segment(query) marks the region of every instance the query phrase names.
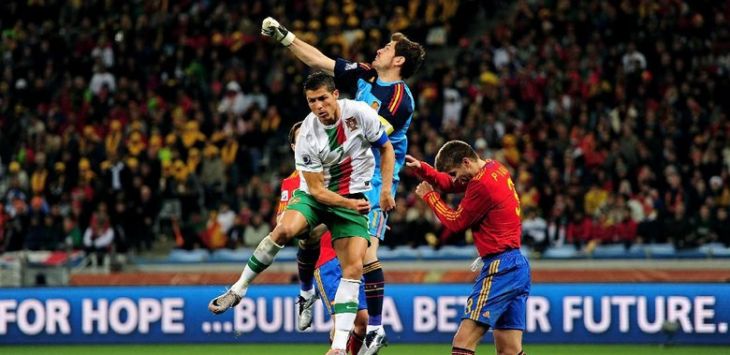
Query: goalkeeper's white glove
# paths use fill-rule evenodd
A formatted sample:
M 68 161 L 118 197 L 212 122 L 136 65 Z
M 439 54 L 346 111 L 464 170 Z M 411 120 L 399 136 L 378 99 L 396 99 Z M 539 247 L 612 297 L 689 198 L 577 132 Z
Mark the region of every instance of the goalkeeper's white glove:
M 262 23 L 261 34 L 265 36 L 271 37 L 286 47 L 290 46 L 296 37 L 293 33 L 287 30 L 283 25 L 279 24 L 276 20 L 271 17 L 266 17 Z

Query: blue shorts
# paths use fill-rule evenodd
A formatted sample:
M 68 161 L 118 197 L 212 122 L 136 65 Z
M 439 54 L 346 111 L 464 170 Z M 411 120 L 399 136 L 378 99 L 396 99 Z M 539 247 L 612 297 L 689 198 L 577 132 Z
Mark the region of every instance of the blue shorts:
M 327 311 L 330 315 L 334 314 L 333 306 L 336 293 L 342 276 L 342 272 L 340 264 L 337 258 L 335 258 L 315 269 L 314 277 L 316 284 L 316 292 L 318 296 L 323 303 Z M 368 309 L 365 297 L 364 285 L 364 281 L 361 280 L 359 292 L 359 301 L 358 310 Z
M 372 189 L 364 193 L 371 204 L 371 208 L 368 215 L 368 227 L 370 236 L 376 237 L 383 241 L 387 227 L 388 214 L 383 212 L 380 207 L 380 198 L 381 182 L 373 180 L 372 183 Z M 393 181 L 392 196 L 395 198 L 397 187 L 397 182 Z
M 467 301 L 462 319 L 470 319 L 494 329 L 506 329 L 525 330 L 526 316 L 526 301 L 529 294 L 531 284 L 529 263 L 525 257 L 521 254 L 519 248 L 495 255 L 482 258 L 484 262 L 481 272 L 475 282 L 471 293 Z

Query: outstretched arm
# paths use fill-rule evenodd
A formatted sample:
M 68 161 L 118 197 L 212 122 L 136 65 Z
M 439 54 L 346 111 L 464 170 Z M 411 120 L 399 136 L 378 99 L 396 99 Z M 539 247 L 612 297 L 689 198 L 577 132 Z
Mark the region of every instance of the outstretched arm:
M 261 31 L 262 35 L 271 37 L 290 49 L 297 57 L 308 66 L 325 72 L 330 75 L 334 75 L 335 65 L 335 60 L 326 56 L 319 50 L 313 46 L 299 39 L 276 20 L 268 16 L 263 22 Z
M 328 57 L 315 47 L 297 38 L 295 38 L 291 45 L 288 47 L 295 55 L 299 59 L 309 67 L 323 71 L 330 75 L 334 76 L 335 60 Z

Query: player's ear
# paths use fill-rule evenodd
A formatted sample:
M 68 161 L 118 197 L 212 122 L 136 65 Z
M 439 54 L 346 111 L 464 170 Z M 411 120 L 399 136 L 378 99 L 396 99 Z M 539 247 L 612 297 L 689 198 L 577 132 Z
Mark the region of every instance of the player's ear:
M 405 61 L 405 57 L 403 56 L 394 56 L 392 62 L 394 66 L 399 66 L 399 67 L 403 65 Z
M 332 93 L 333 97 L 336 99 L 340 98 L 339 97 L 339 93 L 340 94 L 338 89 L 335 89 Z
M 471 160 L 469 158 L 465 157 L 463 158 L 462 159 L 462 166 L 466 167 L 466 168 L 470 167 L 471 163 Z

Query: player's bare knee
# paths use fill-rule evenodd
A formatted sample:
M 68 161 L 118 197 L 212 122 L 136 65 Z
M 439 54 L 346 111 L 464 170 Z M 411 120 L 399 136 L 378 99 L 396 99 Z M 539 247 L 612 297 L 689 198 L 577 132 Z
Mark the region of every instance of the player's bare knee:
M 283 231 L 275 229 L 270 235 L 270 239 L 275 243 L 278 245 L 286 245 L 290 239 L 288 239 L 286 235 Z
M 477 344 L 471 344 L 471 337 L 463 332 L 459 331 L 458 330 L 452 341 L 452 346 L 467 349 L 475 348 L 473 347 Z
M 342 265 L 342 270 L 343 278 L 346 278 L 355 280 L 359 280 L 362 276 L 362 269 L 363 271 L 362 263 L 358 262 L 352 262 L 346 265 Z
M 271 233 L 271 239 L 276 243 L 280 245 L 285 245 L 299 233 L 292 226 L 286 225 L 278 225 Z

